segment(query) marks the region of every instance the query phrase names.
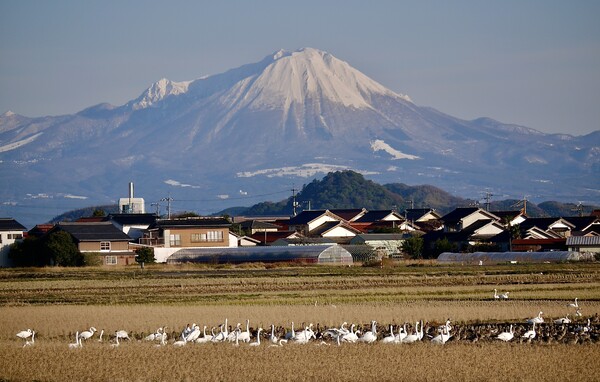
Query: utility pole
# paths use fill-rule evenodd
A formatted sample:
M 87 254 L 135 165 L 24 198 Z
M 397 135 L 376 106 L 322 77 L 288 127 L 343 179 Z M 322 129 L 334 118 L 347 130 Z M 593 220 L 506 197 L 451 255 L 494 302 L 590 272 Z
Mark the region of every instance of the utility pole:
M 155 206 L 156 208 L 156 214 L 158 218 L 160 215 L 160 203 L 156 202 L 157 203 L 151 203 L 151 206 Z
M 293 204 L 292 202 L 293 212 L 293 216 L 296 216 L 297 214 L 296 209 L 298 205 L 297 201 L 296 200 L 296 193 L 298 190 L 293 187 L 291 190 L 292 192 Z
M 167 198 L 163 198 L 159 200 L 162 201 L 166 201 L 167 203 L 167 216 L 169 220 L 171 217 L 171 201 L 173 201 L 173 198 L 170 197 L 170 194 Z
M 486 192 L 484 200 L 485 200 L 485 210 L 489 212 L 491 202 L 491 198 L 493 195 L 492 193 L 488 192 Z

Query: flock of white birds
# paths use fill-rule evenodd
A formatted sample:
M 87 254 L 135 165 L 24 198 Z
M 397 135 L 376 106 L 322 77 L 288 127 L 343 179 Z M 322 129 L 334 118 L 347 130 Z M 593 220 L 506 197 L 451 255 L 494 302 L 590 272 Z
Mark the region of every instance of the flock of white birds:
M 339 328 L 315 329 L 312 323 L 299 330 L 295 330 L 293 321 L 289 331 L 282 332 L 271 325 L 270 334 L 262 341 L 273 347 L 281 347 L 288 343 L 305 344 L 312 342 L 321 345 L 352 343 L 363 343 L 408 344 L 424 340 L 424 338 L 435 344 L 444 344 L 452 338 L 454 329 L 449 318 L 444 324 L 424 330 L 423 320 L 417 321 L 409 331 L 408 324 L 398 325 L 395 333 L 394 325 L 390 325 L 388 334 L 379 335 L 376 321 L 371 322 L 370 329 L 363 332 L 354 324 L 343 322 Z M 261 334 L 265 329 L 259 328 L 255 331 L 254 340 L 250 327 L 250 321 L 246 320 L 245 330 L 240 322 L 232 329 L 228 324 L 228 318 L 223 323 L 210 329 L 210 333 L 206 333 L 208 326 L 204 325 L 202 329 L 196 324 L 188 325 L 180 332 L 179 336 L 171 334 L 173 338 L 170 342 L 166 326 L 160 327 L 154 332 L 138 340 L 153 343 L 158 347 L 170 344 L 175 347 L 182 347 L 188 344 L 229 343 L 239 347 L 242 343 L 252 347 L 261 346 Z M 526 325 L 532 326 L 519 336 L 530 343 L 538 334 L 536 327 L 545 323 L 542 310 L 536 316 L 526 321 Z M 85 330 L 76 332 L 74 342 L 67 345 L 71 349 L 81 349 L 84 343 L 91 340 L 98 331 L 94 326 Z M 110 337 L 109 342 L 111 347 L 116 348 L 124 341 L 132 341 L 126 330 L 117 330 Z M 507 342 L 513 340 L 516 335 L 513 324 L 510 324 L 509 329 L 496 335 L 494 328 L 488 337 Z M 15 335 L 25 341 L 23 347 L 34 346 L 36 333 L 34 329 L 25 329 Z M 587 334 L 592 331 L 591 321 L 587 318 L 587 325 L 581 325 L 573 329 L 577 333 Z M 564 317 L 554 320 L 553 324 L 563 326 L 573 323 L 568 314 Z M 582 317 L 577 297 L 574 302 L 567 305 L 567 308 L 575 310 L 575 316 Z M 500 294 L 494 289 L 494 299 L 508 299 L 508 292 Z M 97 337 L 97 342 L 103 342 L 105 332 L 102 328 Z

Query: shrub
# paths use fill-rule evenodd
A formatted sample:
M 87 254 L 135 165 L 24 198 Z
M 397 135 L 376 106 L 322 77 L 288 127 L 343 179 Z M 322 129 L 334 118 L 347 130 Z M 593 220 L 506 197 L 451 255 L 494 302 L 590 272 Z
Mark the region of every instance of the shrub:
M 145 264 L 155 263 L 156 261 L 154 254 L 154 249 L 150 247 L 143 247 L 135 250 L 136 253 L 135 260 L 138 263 L 147 263 Z

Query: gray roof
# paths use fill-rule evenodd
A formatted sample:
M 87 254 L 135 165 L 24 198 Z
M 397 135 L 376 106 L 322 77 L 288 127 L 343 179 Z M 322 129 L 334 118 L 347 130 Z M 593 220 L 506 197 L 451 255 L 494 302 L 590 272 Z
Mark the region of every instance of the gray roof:
M 226 219 L 221 217 L 217 218 L 201 217 L 195 218 L 173 219 L 159 219 L 148 228 L 170 228 L 177 227 L 175 228 L 194 227 L 227 227 L 231 226 L 230 221 Z
M 110 222 L 89 222 L 84 223 L 80 222 L 62 222 L 57 224 L 53 230 L 61 230 L 69 233 L 75 240 L 80 241 L 129 241 L 132 239 L 126 234 L 117 228 Z
M 14 219 L 12 218 L 0 218 L 0 231 L 25 231 L 28 229 Z
M 566 245 L 569 246 L 600 246 L 600 236 L 571 236 L 566 238 Z

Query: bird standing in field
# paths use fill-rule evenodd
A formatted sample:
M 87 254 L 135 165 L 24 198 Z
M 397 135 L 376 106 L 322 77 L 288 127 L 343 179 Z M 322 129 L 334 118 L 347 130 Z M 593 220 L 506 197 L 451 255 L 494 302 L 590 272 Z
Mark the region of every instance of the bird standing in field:
M 497 339 L 507 342 L 513 339 L 514 338 L 513 325 L 511 324 L 508 332 L 504 332 L 500 333 L 497 337 Z

